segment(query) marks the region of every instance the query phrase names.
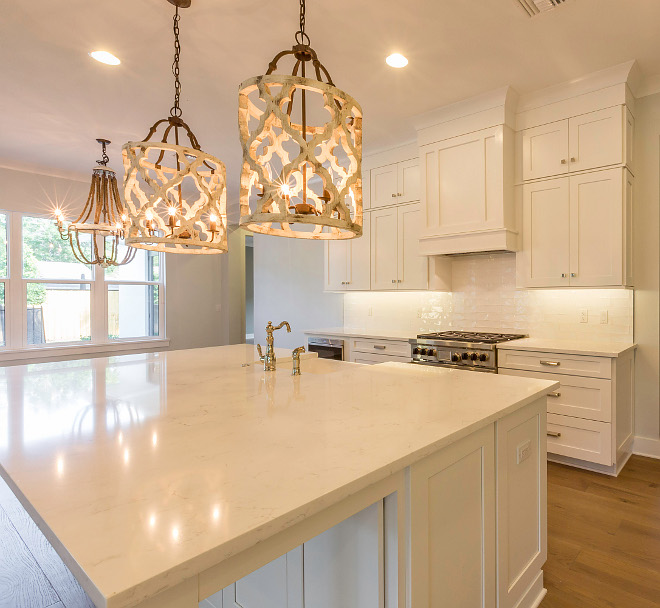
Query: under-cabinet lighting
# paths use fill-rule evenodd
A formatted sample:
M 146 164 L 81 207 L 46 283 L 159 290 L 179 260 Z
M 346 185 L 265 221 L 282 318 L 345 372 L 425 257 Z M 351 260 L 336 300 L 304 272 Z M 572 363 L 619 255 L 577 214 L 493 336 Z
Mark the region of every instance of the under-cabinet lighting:
M 101 63 L 108 65 L 118 65 L 121 63 L 120 59 L 111 53 L 104 51 L 93 51 L 89 53 L 92 58 Z
M 400 53 L 393 53 L 386 58 L 386 63 L 391 67 L 398 68 L 402 68 L 408 66 L 408 59 Z

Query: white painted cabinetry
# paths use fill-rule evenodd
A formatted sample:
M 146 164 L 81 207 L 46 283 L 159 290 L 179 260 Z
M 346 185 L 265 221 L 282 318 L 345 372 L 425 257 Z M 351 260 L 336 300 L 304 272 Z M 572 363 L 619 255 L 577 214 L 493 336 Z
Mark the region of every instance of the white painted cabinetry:
M 634 120 L 624 105 L 617 105 L 612 107 L 583 114 L 563 120 L 524 129 L 519 135 L 519 141 L 523 181 L 562 175 L 571 172 L 590 170 L 620 164 L 626 164 L 628 153 L 632 151 L 632 130 L 634 126 Z
M 547 427 L 549 459 L 617 475 L 631 454 L 633 435 L 634 371 L 634 350 L 630 350 L 615 358 L 610 357 L 550 352 L 499 349 L 499 374 L 539 378 L 558 381 L 560 385 L 559 389 L 548 393 L 547 409 L 548 415 Z
M 390 362 L 410 363 L 411 359 L 411 348 L 410 343 L 406 340 L 377 339 L 355 338 L 351 338 L 345 342 L 345 358 L 351 362 L 369 365 Z
M 333 291 L 370 290 L 370 233 L 371 213 L 363 213 L 363 235 L 358 238 L 335 241 L 327 241 L 325 249 L 325 290 Z
M 415 158 L 371 169 L 370 174 L 370 195 L 369 208 L 374 209 L 385 206 L 416 201 L 420 199 L 419 159 Z
M 519 283 L 526 287 L 593 286 L 623 286 L 632 284 L 632 245 L 631 238 L 633 177 L 627 169 L 616 168 L 527 183 L 522 186 L 523 248 L 518 255 L 519 271 Z
M 419 234 L 422 222 L 422 209 L 420 203 L 416 203 L 372 211 L 371 258 L 371 289 L 376 290 L 424 290 L 428 288 L 429 275 L 428 258 L 419 254 Z

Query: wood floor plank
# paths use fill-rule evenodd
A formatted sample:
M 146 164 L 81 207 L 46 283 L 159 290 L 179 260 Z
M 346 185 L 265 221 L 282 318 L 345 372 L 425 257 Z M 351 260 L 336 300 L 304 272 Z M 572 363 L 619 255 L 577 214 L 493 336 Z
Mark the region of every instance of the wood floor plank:
M 548 559 L 544 569 L 544 581 L 548 592 L 540 608 L 660 608 L 660 461 L 633 456 L 617 479 L 553 463 L 548 464 Z
M 0 608 L 15 608 L 19 607 L 44 608 L 54 605 L 60 599 L 33 556 L 18 534 L 4 510 L 0 507 Z
M 62 561 L 46 538 L 37 527 L 5 482 L 0 477 L 0 505 L 4 510 L 23 541 L 30 551 L 46 576 L 48 580 L 66 608 L 94 608 L 94 605 L 70 571 Z

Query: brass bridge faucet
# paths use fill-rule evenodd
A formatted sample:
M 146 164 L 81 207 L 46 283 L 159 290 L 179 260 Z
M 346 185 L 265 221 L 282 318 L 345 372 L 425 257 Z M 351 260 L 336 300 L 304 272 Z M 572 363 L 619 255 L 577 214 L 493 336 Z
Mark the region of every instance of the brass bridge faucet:
M 266 355 L 263 355 L 261 345 L 257 343 L 257 348 L 260 359 L 264 364 L 264 371 L 274 371 L 276 368 L 276 357 L 274 351 L 274 346 L 273 331 L 280 329 L 284 326 L 290 334 L 291 330 L 289 323 L 285 321 L 274 327 L 270 320 L 265 328 L 267 335 Z

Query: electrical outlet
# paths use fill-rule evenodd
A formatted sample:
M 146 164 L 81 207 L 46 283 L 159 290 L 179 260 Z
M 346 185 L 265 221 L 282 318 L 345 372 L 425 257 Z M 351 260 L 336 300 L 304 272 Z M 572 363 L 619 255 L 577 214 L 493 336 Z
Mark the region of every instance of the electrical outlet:
M 608 324 L 608 310 L 602 310 L 600 314 L 600 323 L 603 324 Z
M 531 440 L 528 440 L 518 445 L 517 450 L 517 464 L 519 464 L 525 460 L 530 456 L 531 452 Z
M 374 308 L 370 307 L 368 309 L 368 316 L 373 316 L 373 309 Z
M 588 323 L 588 310 L 586 309 L 582 309 L 580 312 L 580 323 Z

